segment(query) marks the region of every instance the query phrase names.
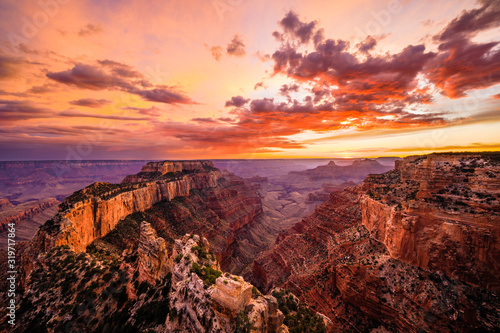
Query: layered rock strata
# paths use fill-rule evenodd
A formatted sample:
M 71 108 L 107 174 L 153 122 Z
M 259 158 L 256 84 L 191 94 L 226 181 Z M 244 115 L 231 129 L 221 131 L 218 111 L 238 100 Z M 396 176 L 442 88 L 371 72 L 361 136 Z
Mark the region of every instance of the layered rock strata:
M 397 164 L 397 169 L 381 175 L 369 176 L 362 185 L 331 194 L 330 200 L 318 207 L 314 213 L 278 237 L 277 244 L 254 261 L 254 283 L 266 290 L 276 286 L 286 287 L 314 309 L 326 315 L 333 323 L 327 328 L 333 332 L 358 331 L 439 332 L 466 332 L 477 330 L 492 332 L 500 325 L 498 286 L 498 232 L 499 154 L 476 154 L 455 155 L 437 154 L 427 156 L 406 158 Z

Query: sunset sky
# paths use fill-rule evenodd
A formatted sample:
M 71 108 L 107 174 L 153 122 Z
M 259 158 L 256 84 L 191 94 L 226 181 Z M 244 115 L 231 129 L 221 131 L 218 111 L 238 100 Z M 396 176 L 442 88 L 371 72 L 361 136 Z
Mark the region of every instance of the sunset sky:
M 39 0 L 34 1 L 0 0 L 0 160 L 75 159 L 178 159 L 400 156 L 450 150 L 500 150 L 500 1 L 429 0 L 269 1 L 252 0 L 114 1 Z

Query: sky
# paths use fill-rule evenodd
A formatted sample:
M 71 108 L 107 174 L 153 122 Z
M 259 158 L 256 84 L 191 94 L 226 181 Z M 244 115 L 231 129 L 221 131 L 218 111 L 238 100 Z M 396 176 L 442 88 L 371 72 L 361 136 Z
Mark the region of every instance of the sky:
M 152 1 L 0 0 L 0 160 L 174 159 L 291 158 L 319 158 L 401 156 L 434 152 L 500 150 L 500 1 L 392 0 L 306 1 L 216 0 Z

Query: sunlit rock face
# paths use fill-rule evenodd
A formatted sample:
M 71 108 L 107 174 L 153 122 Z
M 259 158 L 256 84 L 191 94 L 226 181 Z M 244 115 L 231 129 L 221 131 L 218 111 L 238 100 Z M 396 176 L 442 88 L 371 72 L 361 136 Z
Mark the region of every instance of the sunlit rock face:
M 475 329 L 493 332 L 500 322 L 498 290 L 499 236 L 499 204 L 500 154 L 436 154 L 427 156 L 409 157 L 397 163 L 396 170 L 380 175 L 369 176 L 361 185 L 332 193 L 329 200 L 316 208 L 315 212 L 279 236 L 275 246 L 257 257 L 254 262 L 252 282 L 265 290 L 278 286 L 290 289 L 311 307 L 327 316 L 333 323 L 327 328 L 333 332 L 343 332 L 355 329 L 407 332 L 431 331 L 454 332 L 468 332 Z
M 68 245 L 78 251 L 84 251 L 86 246 L 95 239 L 103 236 L 113 229 L 118 222 L 129 214 L 139 211 L 143 211 L 151 207 L 156 203 L 165 200 L 170 200 L 179 196 L 188 196 L 191 189 L 198 189 L 208 187 L 215 187 L 221 176 L 218 170 L 206 172 L 201 172 L 152 181 L 133 183 L 112 184 L 104 183 L 96 183 L 80 191 L 76 192 L 65 200 L 61 206 L 61 210 L 54 218 L 52 223 L 41 230 L 39 234 L 44 233 L 48 241 L 57 246 L 62 245 Z
M 172 262 L 173 258 L 169 256 L 166 241 L 162 238 L 157 236 L 156 232 L 149 223 L 143 221 L 140 226 L 140 234 L 138 248 L 137 252 L 138 256 L 138 281 L 146 281 L 151 284 L 163 279 L 171 270 L 173 265 Z
M 500 163 L 491 155 L 449 155 L 438 154 L 422 157 L 409 157 L 396 162 L 396 170 L 383 175 L 369 176 L 363 184 L 364 194 L 360 197 L 360 201 L 364 224 L 374 238 L 384 243 L 392 257 L 420 267 L 443 271 L 448 275 L 476 285 L 499 291 L 500 287 L 500 218 Z

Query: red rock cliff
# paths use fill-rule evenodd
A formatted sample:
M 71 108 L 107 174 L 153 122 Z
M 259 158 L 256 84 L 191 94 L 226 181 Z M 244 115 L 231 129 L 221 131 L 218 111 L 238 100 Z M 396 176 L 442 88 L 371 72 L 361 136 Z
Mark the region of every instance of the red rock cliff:
M 493 159 L 479 155 L 456 155 L 435 154 L 422 157 L 409 157 L 397 162 L 395 171 L 382 175 L 368 176 L 363 185 L 367 192 L 361 196 L 360 201 L 364 224 L 374 238 L 384 243 L 392 257 L 420 267 L 443 271 L 448 275 L 476 285 L 481 285 L 491 289 L 500 290 L 500 216 L 500 165 Z
M 135 212 L 147 210 L 160 201 L 169 200 L 181 196 L 188 196 L 191 189 L 198 189 L 216 187 L 222 176 L 216 168 L 208 170 L 204 169 L 186 173 L 179 173 L 172 177 L 160 177 L 156 180 L 134 183 L 124 182 L 120 184 L 96 183 L 82 190 L 76 192 L 65 200 L 60 206 L 60 210 L 54 218 L 46 222 L 35 235 L 28 249 L 23 255 L 23 281 L 29 274 L 33 262 L 39 254 L 48 251 L 53 247 L 67 245 L 75 251 L 83 252 L 92 241 L 107 234 L 122 219 Z M 192 166 L 193 162 L 189 162 L 188 169 Z
M 265 290 L 275 287 L 285 287 L 292 291 L 311 307 L 327 316 L 333 324 L 327 327 L 332 332 L 376 331 L 407 332 L 468 332 L 476 330 L 494 332 L 500 321 L 500 317 L 496 309 L 500 308 L 500 300 L 497 295 L 498 258 L 498 183 L 500 176 L 497 162 L 500 154 L 478 155 L 434 155 L 408 158 L 397 164 L 397 170 L 380 175 L 368 177 L 362 185 L 331 194 L 330 200 L 317 207 L 315 212 L 279 236 L 276 245 L 256 258 L 254 262 L 253 282 Z

